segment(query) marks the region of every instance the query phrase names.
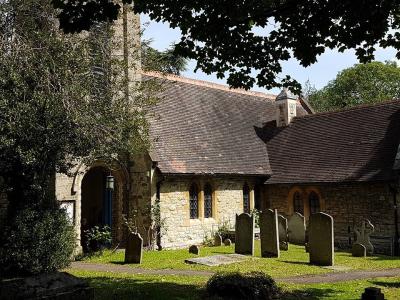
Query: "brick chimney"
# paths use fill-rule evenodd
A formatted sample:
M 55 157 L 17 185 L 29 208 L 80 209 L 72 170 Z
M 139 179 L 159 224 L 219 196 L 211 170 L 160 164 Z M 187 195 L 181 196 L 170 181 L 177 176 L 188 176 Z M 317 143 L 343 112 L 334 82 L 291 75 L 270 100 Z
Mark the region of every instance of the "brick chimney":
M 287 88 L 284 88 L 276 98 L 275 100 L 276 102 L 276 118 L 277 126 L 280 127 L 289 125 L 291 121 L 296 115 L 297 96 L 296 96 L 290 92 Z

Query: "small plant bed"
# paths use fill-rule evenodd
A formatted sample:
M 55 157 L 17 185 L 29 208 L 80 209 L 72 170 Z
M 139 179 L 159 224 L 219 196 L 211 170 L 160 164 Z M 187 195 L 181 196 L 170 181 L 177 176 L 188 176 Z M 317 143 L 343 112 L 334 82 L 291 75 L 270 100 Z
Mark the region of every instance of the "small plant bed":
M 117 299 L 121 300 L 128 299 L 206 299 L 206 285 L 208 277 L 201 276 L 149 275 L 136 275 L 120 274 L 104 272 L 93 272 L 69 270 L 71 274 L 88 280 L 89 284 L 95 288 L 95 299 Z M 306 299 L 339 299 L 343 300 L 350 299 L 360 299 L 362 293 L 366 287 L 374 286 L 380 288 L 384 294 L 387 300 L 396 300 L 400 294 L 400 277 L 393 278 L 379 278 L 332 283 L 299 285 L 278 283 L 280 290 L 280 299 L 297 299 L 301 300 Z
M 189 253 L 187 249 L 155 251 L 145 251 L 143 255 L 143 263 L 139 265 L 130 265 L 134 268 L 136 267 L 150 269 L 173 269 L 188 270 L 227 271 L 237 271 L 242 272 L 261 271 L 270 275 L 275 278 L 309 274 L 320 274 L 334 271 L 332 269 L 309 265 L 309 254 L 305 252 L 304 247 L 294 245 L 290 245 L 289 251 L 281 251 L 281 256 L 279 259 L 271 258 L 261 258 L 259 241 L 256 241 L 255 256 L 251 259 L 244 262 L 221 266 L 213 267 L 186 264 L 184 259 L 198 257 Z M 340 266 L 348 270 L 365 269 L 369 269 L 373 270 L 391 268 L 400 268 L 400 258 L 385 256 L 375 256 L 364 258 L 360 258 L 352 257 L 350 253 L 344 252 L 335 252 L 335 265 Z M 122 264 L 124 261 L 124 251 L 113 252 L 106 250 L 102 255 L 83 258 L 87 262 Z M 201 247 L 200 256 L 208 256 L 212 255 L 234 253 L 234 246 L 209 247 Z

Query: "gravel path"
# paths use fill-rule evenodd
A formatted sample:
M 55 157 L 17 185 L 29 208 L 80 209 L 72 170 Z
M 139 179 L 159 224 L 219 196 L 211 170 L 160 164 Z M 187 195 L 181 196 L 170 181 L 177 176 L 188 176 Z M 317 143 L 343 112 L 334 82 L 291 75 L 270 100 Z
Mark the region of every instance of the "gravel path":
M 276 281 L 286 283 L 305 284 L 328 283 L 353 280 L 374 278 L 381 277 L 393 277 L 400 276 L 400 268 L 392 268 L 394 269 L 372 270 L 355 270 L 343 272 L 332 272 L 324 274 L 308 275 L 295 276 L 291 277 L 277 278 Z M 163 269 L 152 269 L 134 268 L 128 265 L 105 264 L 97 263 L 73 262 L 70 269 L 103 272 L 107 272 L 131 274 L 160 275 L 171 275 L 194 276 L 210 276 L 214 274 L 214 272 L 208 271 L 183 270 Z

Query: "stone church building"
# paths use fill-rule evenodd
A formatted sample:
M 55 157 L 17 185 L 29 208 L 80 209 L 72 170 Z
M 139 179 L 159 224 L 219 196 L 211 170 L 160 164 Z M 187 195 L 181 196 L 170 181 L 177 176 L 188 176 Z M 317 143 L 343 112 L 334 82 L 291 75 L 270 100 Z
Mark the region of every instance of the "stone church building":
M 123 215 L 133 208 L 143 208 L 137 216 L 140 222 L 139 230 L 147 240 L 145 228 L 150 221 L 150 211 L 145 209 L 158 200 L 160 205 L 160 216 L 164 220 L 166 231 L 157 242 L 164 248 L 175 248 L 199 243 L 223 224 L 234 228 L 235 214 L 274 207 L 285 217 L 299 211 L 307 219 L 313 212 L 324 211 L 334 218 L 335 243 L 338 248 L 349 248 L 354 241 L 354 229 L 366 217 L 376 226 L 371 240 L 379 253 L 394 254 L 398 244 L 400 223 L 397 208 L 399 199 L 396 157 L 400 140 L 400 101 L 395 101 L 326 113 L 314 113 L 308 103 L 283 90 L 278 96 L 230 89 L 225 86 L 176 76 L 148 73 L 143 75 L 142 80 L 153 78 L 161 81 L 164 87 L 150 123 L 152 146 L 150 152 L 134 158 L 126 165 L 105 165 L 100 162 L 77 172 L 75 178 L 57 177 L 57 196 L 60 201 L 72 203 L 77 234 L 81 234 L 81 227 L 100 223 L 105 213 L 110 215 L 114 241 L 123 243 L 124 235 Z M 116 182 L 111 205 L 104 205 L 106 178 L 111 174 Z
M 392 254 L 399 250 L 399 186 L 397 153 L 400 140 L 400 100 L 328 113 L 315 113 L 306 101 L 293 96 L 287 91 L 274 95 L 230 89 L 226 86 L 174 76 L 148 73 L 137 76 L 138 63 L 133 62 L 136 73 L 131 76 L 132 80 L 158 80 L 163 86 L 159 102 L 149 120 L 152 146 L 148 153 L 137 155 L 124 162 L 107 163 L 99 161 L 90 166 L 79 165 L 72 177 L 56 174 L 56 197 L 69 214 L 76 229 L 79 244 L 83 243 L 83 231 L 97 225 L 110 224 L 114 243 L 123 247 L 126 235 L 125 216 L 136 210 L 135 219 L 146 244 L 150 241 L 146 230 L 151 222 L 150 206 L 158 202 L 165 232 L 156 242 L 164 248 L 177 248 L 199 243 L 223 224 L 234 229 L 235 215 L 244 212 L 274 208 L 287 217 L 296 212 L 303 214 L 307 220 L 311 213 L 322 211 L 332 215 L 334 221 L 335 243 L 338 248 L 349 248 L 354 241 L 354 231 L 361 219 L 368 218 L 375 226 L 372 241 L 378 252 Z M 139 29 L 127 26 L 130 17 L 137 25 L 138 19 L 129 14 L 119 24 L 119 33 L 128 34 L 123 40 L 133 39 Z M 120 55 L 127 59 L 127 48 L 120 48 Z M 0 207 L 6 204 L 0 201 Z

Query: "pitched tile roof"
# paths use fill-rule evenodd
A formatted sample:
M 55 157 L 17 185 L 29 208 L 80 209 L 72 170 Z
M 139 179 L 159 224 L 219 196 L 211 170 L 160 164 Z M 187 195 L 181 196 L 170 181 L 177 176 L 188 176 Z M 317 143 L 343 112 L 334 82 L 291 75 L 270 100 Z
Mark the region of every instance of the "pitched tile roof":
M 263 127 L 265 123 L 275 119 L 274 95 L 238 90 L 232 90 L 225 86 L 174 76 L 164 76 L 156 73 L 144 74 L 144 79 L 157 78 L 162 81 L 163 89 L 160 96 L 161 100 L 155 108 L 155 116 L 150 121 L 150 134 L 154 141 L 150 154 L 152 160 L 157 162 L 161 172 L 166 174 L 236 174 L 265 176 L 271 174 L 271 170 L 265 143 L 258 136 L 258 130 Z M 306 114 L 299 101 L 298 108 L 298 114 Z
M 271 178 L 267 180 L 266 184 L 285 183 L 367 181 L 391 180 L 394 175 L 393 166 L 400 139 L 400 101 L 393 101 L 376 105 L 359 107 L 338 112 L 324 113 L 294 118 L 289 126 L 281 128 L 266 128 L 263 132 L 263 139 L 267 142 L 267 146 L 272 173 Z

